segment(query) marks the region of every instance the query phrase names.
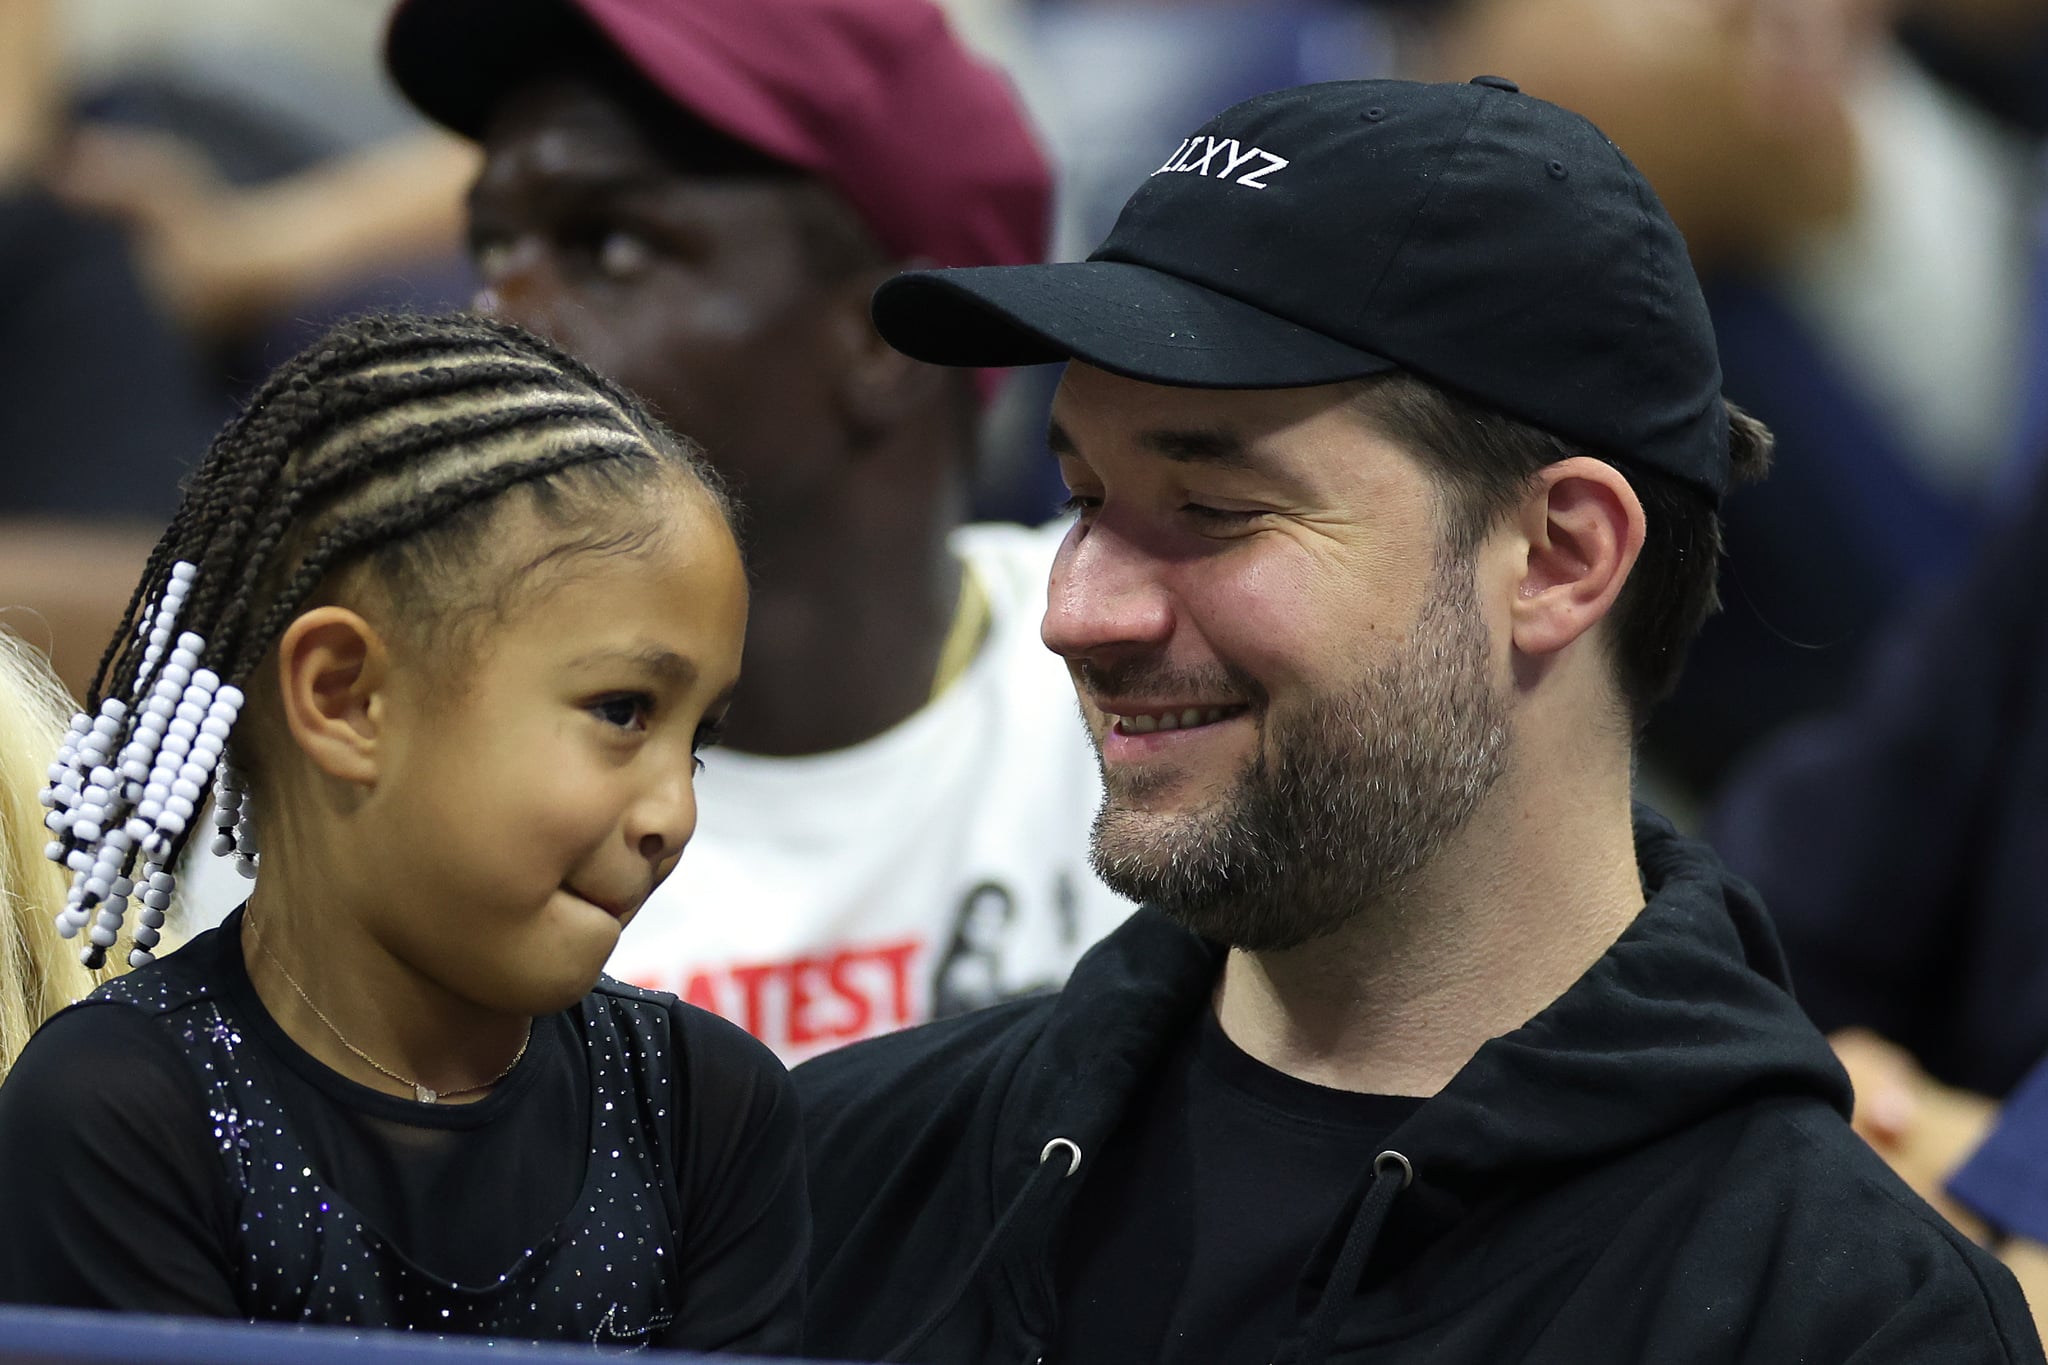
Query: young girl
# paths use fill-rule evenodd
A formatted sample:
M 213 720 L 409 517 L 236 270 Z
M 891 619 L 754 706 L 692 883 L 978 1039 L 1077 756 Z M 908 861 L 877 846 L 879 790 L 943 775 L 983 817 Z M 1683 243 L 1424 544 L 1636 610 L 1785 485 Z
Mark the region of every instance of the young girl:
M 694 826 L 693 755 L 713 735 L 738 669 L 747 595 L 728 512 L 697 454 L 613 385 L 516 328 L 463 318 L 367 320 L 343 327 L 277 372 L 214 444 L 156 552 L 52 777 L 49 851 L 76 873 L 62 927 L 80 935 L 89 961 L 120 948 L 126 897 L 143 900 L 128 974 L 42 1028 L 0 1093 L 0 1300 L 768 1353 L 796 1350 L 808 1229 L 794 1100 L 772 1054 L 715 1016 L 599 977 L 622 926 L 674 864 Z M 263 868 L 246 906 L 162 961 L 149 963 L 178 852 L 199 833 Z M 195 823 L 209 777 L 218 814 L 204 832 Z

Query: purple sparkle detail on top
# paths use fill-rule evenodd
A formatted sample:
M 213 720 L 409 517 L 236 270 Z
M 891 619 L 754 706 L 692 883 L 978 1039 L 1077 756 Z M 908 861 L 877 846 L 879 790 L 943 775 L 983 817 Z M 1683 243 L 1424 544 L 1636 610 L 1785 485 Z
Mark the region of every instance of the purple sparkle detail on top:
M 484 1284 L 460 1285 L 419 1268 L 357 1213 L 344 1194 L 325 1183 L 290 1134 L 288 1113 L 245 1054 L 255 1047 L 227 998 L 199 976 L 188 948 L 101 987 L 94 999 L 140 1007 L 159 1019 L 197 1077 L 235 1211 L 231 1274 L 242 1314 L 253 1320 L 321 1322 L 454 1334 L 647 1345 L 672 1321 L 683 1290 L 673 1247 L 681 1240 L 662 1191 L 675 1183 L 659 1155 L 675 1149 L 667 998 L 602 982 L 568 1017 L 586 1046 L 575 1050 L 589 1065 L 590 1142 L 585 1182 L 578 1199 L 554 1230 Z M 624 1258 L 614 1249 L 622 1240 L 652 1251 Z

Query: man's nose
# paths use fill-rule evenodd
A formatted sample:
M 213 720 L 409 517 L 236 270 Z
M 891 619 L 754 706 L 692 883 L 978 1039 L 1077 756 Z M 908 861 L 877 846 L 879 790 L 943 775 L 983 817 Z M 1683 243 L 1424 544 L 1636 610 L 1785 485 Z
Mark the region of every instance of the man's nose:
M 1071 661 L 1102 657 L 1123 651 L 1155 648 L 1170 639 L 1174 624 L 1173 603 L 1160 560 L 1107 521 L 1076 524 L 1062 546 L 1053 566 L 1041 636 L 1047 647 Z

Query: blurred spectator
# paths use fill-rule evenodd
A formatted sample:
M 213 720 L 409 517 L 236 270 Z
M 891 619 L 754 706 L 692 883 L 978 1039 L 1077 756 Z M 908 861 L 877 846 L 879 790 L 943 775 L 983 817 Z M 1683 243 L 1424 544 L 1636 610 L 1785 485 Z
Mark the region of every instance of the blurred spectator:
M 791 1059 L 951 1010 L 1057 986 L 1080 953 L 1129 910 L 1086 866 L 1100 779 L 1060 664 L 1037 640 L 1047 574 L 1060 529 L 962 525 L 975 458 L 976 386 L 968 377 L 911 362 L 881 342 L 867 316 L 872 288 L 910 259 L 960 265 L 1038 260 L 1049 214 L 1048 173 L 1004 80 L 965 54 L 928 0 L 520 0 L 411 0 L 393 15 L 388 59 L 401 88 L 435 119 L 482 142 L 485 166 L 470 198 L 470 235 L 490 308 L 551 337 L 633 388 L 676 428 L 702 441 L 744 505 L 754 589 L 745 671 L 723 742 L 699 779 L 700 818 L 688 855 L 627 932 L 609 970 L 728 1015 Z
M 82 691 L 186 466 L 202 447 L 216 418 L 199 394 L 197 362 L 174 328 L 159 314 L 133 269 L 120 231 L 66 208 L 41 187 L 64 136 L 66 90 L 58 60 L 54 10 L 45 0 L 0 0 L 0 602 L 17 628 L 52 655 L 64 682 Z
M 1968 576 L 1917 605 L 1881 642 L 1847 707 L 1787 731 L 1733 777 L 1712 823 L 1712 839 L 1733 869 L 1756 883 L 1779 926 L 1803 1005 L 1824 1030 L 1863 1026 L 1904 1049 L 1940 1082 L 1995 1097 L 2009 1092 L 2048 1050 L 2048 788 L 2041 779 L 2048 770 L 2048 476 L 2042 477 L 2020 513 L 1987 540 Z
M 1698 793 L 1711 791 L 1727 764 L 1786 720 L 1838 702 L 1873 630 L 1905 597 L 1962 565 L 2008 457 L 2027 439 L 2029 394 L 2048 374 L 2048 311 L 2028 291 L 2040 258 L 2033 227 L 2040 192 L 2031 147 L 1932 81 L 1891 39 L 1889 6 L 1874 0 L 1464 0 L 1434 7 L 1417 59 L 1442 76 L 1498 68 L 1532 91 L 1586 113 L 1641 164 L 1680 224 L 1710 290 L 1729 396 L 1770 424 L 1781 444 L 1771 480 L 1730 503 L 1726 611 L 1701 634 L 1680 692 L 1651 725 L 1647 759 Z
M 46 770 L 56 755 L 71 709 L 59 684 L 33 650 L 0 627 L 0 1080 L 40 1022 L 93 989 L 97 978 L 80 965 L 75 949 L 57 936 L 53 921 L 64 904 L 69 875 L 44 858 L 43 809 L 36 798 L 46 784 Z
M 474 151 L 421 125 L 379 89 L 373 46 L 381 0 L 324 0 L 287 6 L 224 0 L 0 0 L 0 388 L 0 605 L 23 606 L 42 619 L 22 627 L 48 650 L 66 684 L 80 693 L 147 550 L 176 499 L 177 485 L 267 351 L 294 346 L 302 329 L 370 302 L 433 304 L 462 298 L 471 286 L 458 254 L 460 190 L 474 171 Z
M 1856 1092 L 1855 1127 L 1914 1189 L 1975 1239 L 1992 1247 L 2022 1286 L 2038 1326 L 2048 1320 L 2048 1159 L 2048 1064 L 2037 1066 L 2003 1106 L 1940 1083 L 1920 1069 L 1908 1053 L 1863 1030 L 1847 1030 L 1833 1039 Z

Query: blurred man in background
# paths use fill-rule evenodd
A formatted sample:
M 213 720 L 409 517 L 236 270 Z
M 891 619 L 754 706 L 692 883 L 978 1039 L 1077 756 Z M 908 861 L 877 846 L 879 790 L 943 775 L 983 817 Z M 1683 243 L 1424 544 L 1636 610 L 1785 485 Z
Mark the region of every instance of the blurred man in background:
M 1049 212 L 1049 173 L 1004 79 L 966 54 L 928 0 L 410 0 L 394 13 L 387 54 L 398 85 L 432 118 L 482 143 L 484 166 L 470 197 L 470 239 L 490 310 L 550 337 L 635 390 L 677 429 L 703 442 L 742 500 L 754 592 L 744 676 L 722 744 L 699 781 L 700 821 L 688 857 L 627 933 L 610 970 L 728 1015 L 791 1058 L 955 1010 L 1058 985 L 1077 956 L 1129 910 L 1086 867 L 1087 832 L 1100 784 L 1058 662 L 1036 637 L 1056 531 L 964 526 L 981 390 L 974 377 L 913 362 L 880 342 L 867 315 L 872 288 L 905 263 L 998 264 L 1040 260 Z

